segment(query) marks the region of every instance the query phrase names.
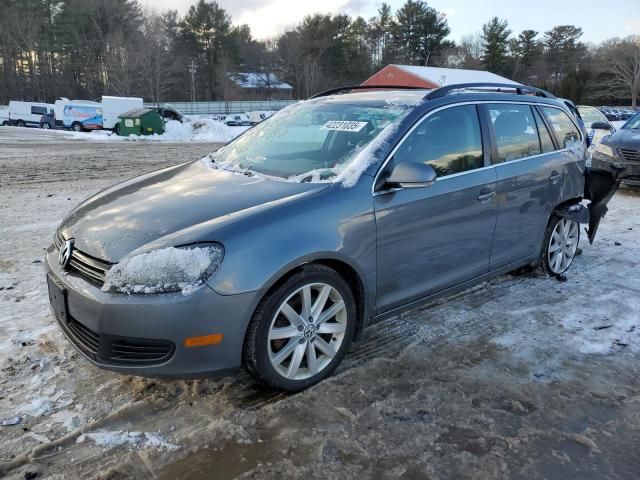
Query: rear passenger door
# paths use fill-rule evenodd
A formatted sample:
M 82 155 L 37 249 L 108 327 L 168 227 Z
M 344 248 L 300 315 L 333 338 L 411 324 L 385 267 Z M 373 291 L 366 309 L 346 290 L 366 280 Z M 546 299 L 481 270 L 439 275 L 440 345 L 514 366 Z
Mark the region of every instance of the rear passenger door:
M 527 104 L 505 103 L 483 104 L 485 119 L 491 128 L 492 146 L 492 163 L 496 165 L 498 204 L 498 211 L 494 241 L 492 248 L 490 264 L 492 270 L 504 267 L 538 253 L 551 211 L 559 202 L 562 184 L 565 174 L 566 162 L 563 152 L 559 151 L 546 125 L 535 106 Z

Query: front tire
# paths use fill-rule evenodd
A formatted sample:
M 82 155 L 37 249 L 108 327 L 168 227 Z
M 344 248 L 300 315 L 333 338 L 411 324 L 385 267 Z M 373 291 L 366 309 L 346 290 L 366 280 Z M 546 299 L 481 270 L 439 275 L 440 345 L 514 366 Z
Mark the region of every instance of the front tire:
M 290 277 L 273 291 L 266 295 L 254 313 L 246 336 L 243 355 L 244 365 L 253 376 L 274 388 L 292 392 L 301 391 L 327 378 L 343 359 L 352 341 L 355 329 L 357 313 L 355 299 L 348 284 L 337 272 L 323 265 L 308 265 Z
M 549 223 L 545 237 L 545 246 L 543 258 L 543 262 L 547 272 L 553 275 L 561 275 L 567 271 L 571 265 L 576 255 L 580 237 L 580 231 L 579 224 L 573 220 L 565 217 L 554 216 Z
M 77 122 L 74 122 L 71 127 L 73 131 L 77 132 L 81 132 L 84 130 L 81 123 Z

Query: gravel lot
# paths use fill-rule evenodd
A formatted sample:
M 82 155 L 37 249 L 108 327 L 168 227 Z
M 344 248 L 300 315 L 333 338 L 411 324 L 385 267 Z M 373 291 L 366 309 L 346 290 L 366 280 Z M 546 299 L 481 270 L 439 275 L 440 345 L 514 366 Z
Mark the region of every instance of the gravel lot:
M 217 146 L 197 143 L 88 142 L 41 131 L 0 126 L 0 422 L 20 416 L 20 424 L 0 427 L 0 477 L 22 480 L 27 472 L 38 472 L 38 478 L 68 479 L 83 478 L 199 478 L 206 473 L 220 479 L 241 477 L 260 478 L 501 479 L 631 479 L 640 476 L 640 193 L 625 188 L 615 196 L 596 242 L 585 247 L 563 283 L 538 273 L 504 276 L 443 301 L 372 326 L 365 339 L 354 347 L 336 376 L 296 396 L 265 391 L 242 373 L 232 378 L 191 381 L 166 381 L 125 376 L 97 370 L 75 352 L 57 329 L 49 314 L 42 256 L 60 220 L 76 203 L 101 189 L 131 176 L 202 156 Z

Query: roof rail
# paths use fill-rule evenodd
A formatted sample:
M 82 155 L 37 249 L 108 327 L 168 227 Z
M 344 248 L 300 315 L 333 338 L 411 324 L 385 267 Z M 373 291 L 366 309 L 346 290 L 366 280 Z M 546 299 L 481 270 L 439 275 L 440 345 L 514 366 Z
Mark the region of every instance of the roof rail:
M 358 90 L 383 89 L 408 90 L 428 90 L 428 88 L 422 87 L 411 86 L 393 85 L 357 85 L 351 86 L 339 87 L 320 92 L 308 98 L 313 99 L 347 91 Z
M 557 98 L 552 94 L 544 90 L 534 87 L 516 84 L 488 83 L 481 82 L 479 83 L 474 83 L 452 84 L 433 90 L 424 97 L 425 100 L 431 100 L 444 97 L 453 91 L 460 90 L 489 90 L 501 93 L 509 93 L 515 90 L 516 94 L 521 95 L 525 95 L 529 92 L 542 97 L 552 99 Z

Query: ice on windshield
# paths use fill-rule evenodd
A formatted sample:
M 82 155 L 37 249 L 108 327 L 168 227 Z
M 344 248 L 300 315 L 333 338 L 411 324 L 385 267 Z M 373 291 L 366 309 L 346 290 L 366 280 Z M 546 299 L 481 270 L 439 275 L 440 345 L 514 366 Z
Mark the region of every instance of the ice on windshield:
M 351 103 L 321 99 L 297 104 L 281 111 L 268 120 L 257 126 L 207 158 L 212 166 L 241 173 L 250 173 L 293 182 L 339 182 L 346 187 L 353 186 L 364 171 L 377 159 L 374 153 L 391 138 L 401 119 L 411 110 L 410 106 L 384 102 L 367 102 Z

